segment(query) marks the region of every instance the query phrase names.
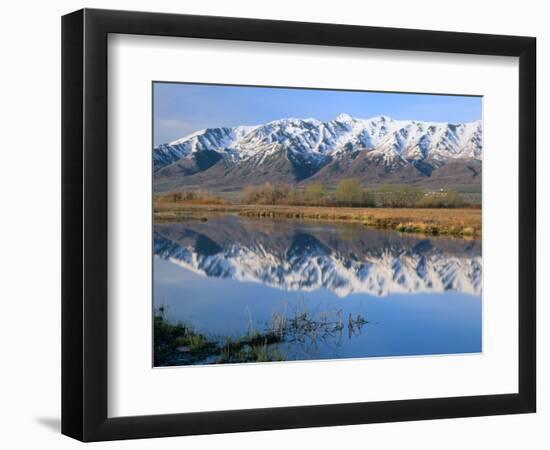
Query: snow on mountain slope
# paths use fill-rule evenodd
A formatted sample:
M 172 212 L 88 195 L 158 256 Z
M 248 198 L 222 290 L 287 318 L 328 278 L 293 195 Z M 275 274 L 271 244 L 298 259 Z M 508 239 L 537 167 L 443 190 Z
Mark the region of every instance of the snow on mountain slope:
M 155 169 L 159 169 L 202 150 L 212 150 L 217 152 L 229 161 L 236 163 L 255 157 L 260 162 L 269 155 L 270 149 L 284 147 L 304 160 L 318 164 L 330 157 L 337 157 L 341 154 L 362 150 L 367 150 L 389 162 L 398 158 L 404 161 L 419 161 L 430 159 L 441 162 L 452 159 L 468 158 L 481 160 L 482 154 L 482 125 L 480 121 L 459 124 L 395 120 L 386 116 L 380 116 L 369 119 L 359 119 L 346 114 L 341 114 L 334 119 L 326 122 L 315 119 L 282 119 L 255 126 L 242 126 L 231 128 L 211 128 L 199 131 L 167 144 L 163 144 L 154 148 L 153 153 Z
M 204 129 L 191 134 L 166 144 L 162 144 L 154 148 L 153 157 L 155 169 L 162 168 L 194 153 L 204 150 L 213 150 L 218 152 L 230 160 L 237 160 L 242 159 L 232 151 L 232 146 L 255 128 L 254 126 L 238 126 L 240 127 L 230 128 L 225 127 Z

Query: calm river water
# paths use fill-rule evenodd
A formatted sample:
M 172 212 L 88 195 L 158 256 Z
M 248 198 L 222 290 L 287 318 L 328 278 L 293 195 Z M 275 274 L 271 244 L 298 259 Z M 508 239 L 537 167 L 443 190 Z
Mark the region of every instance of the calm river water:
M 191 220 L 185 222 L 156 224 L 154 230 L 154 303 L 157 308 L 162 306 L 168 320 L 189 325 L 202 334 L 221 340 L 245 335 L 252 330 L 267 330 L 284 322 L 286 339 L 274 345 L 285 360 L 297 360 L 467 353 L 482 352 L 482 274 L 481 241 L 424 237 L 370 229 L 360 224 L 304 223 L 296 221 L 255 220 L 226 216 L 211 218 L 205 222 Z M 200 364 L 216 362 L 212 357 L 192 361 L 182 358 L 173 364 Z

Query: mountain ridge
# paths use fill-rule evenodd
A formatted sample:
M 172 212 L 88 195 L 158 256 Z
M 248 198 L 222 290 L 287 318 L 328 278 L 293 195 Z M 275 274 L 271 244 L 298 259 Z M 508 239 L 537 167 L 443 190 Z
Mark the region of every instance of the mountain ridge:
M 368 119 L 361 119 L 342 113 L 334 119 L 325 122 L 315 119 L 284 118 L 259 125 L 231 127 L 207 128 L 168 143 L 154 147 L 153 154 L 156 190 L 162 191 L 177 187 L 194 185 L 231 186 L 238 188 L 255 181 L 276 181 L 297 183 L 310 178 L 333 182 L 348 175 L 344 169 L 336 176 L 324 177 L 321 170 L 331 165 L 347 167 L 362 160 L 363 172 L 370 173 L 371 178 L 393 180 L 392 174 L 413 168 L 405 178 L 412 182 L 433 181 L 428 179 L 448 162 L 458 163 L 463 169 L 465 184 L 474 184 L 480 181 L 481 164 L 483 131 L 481 121 L 462 123 L 430 122 L 411 120 L 395 120 L 387 116 L 378 116 Z

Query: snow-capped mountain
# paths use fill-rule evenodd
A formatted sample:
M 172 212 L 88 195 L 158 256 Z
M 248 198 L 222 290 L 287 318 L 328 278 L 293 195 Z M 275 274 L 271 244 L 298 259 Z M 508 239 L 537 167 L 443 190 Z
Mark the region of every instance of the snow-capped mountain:
M 481 249 L 477 243 L 452 243 L 450 247 L 441 242 L 418 239 L 398 241 L 384 240 L 384 232 L 374 232 L 355 243 L 353 248 L 341 248 L 334 236 L 319 236 L 300 230 L 263 233 L 250 228 L 240 230 L 240 225 L 236 222 L 227 227 L 217 223 L 205 230 L 187 224 L 157 226 L 155 230 L 154 251 L 157 256 L 201 275 L 219 278 L 229 278 L 245 282 L 261 283 L 278 289 L 292 291 L 298 290 L 306 292 L 326 288 L 343 297 L 357 292 L 377 296 L 384 296 L 395 293 L 433 293 L 451 291 L 480 295 L 482 287 L 482 268 Z
M 223 127 L 217 128 L 211 128 L 198 131 L 169 143 L 160 145 L 154 148 L 153 157 L 155 168 L 160 168 L 173 163 L 180 159 L 202 151 L 212 150 L 229 159 L 236 161 L 242 159 L 242 156 L 235 152 L 233 148 L 241 139 L 257 127 L 241 126 L 240 127 L 230 128 Z
M 345 168 L 361 154 L 363 164 L 375 165 L 388 173 L 406 167 L 416 168 L 419 175 L 430 176 L 434 170 L 449 162 L 471 162 L 479 168 L 482 157 L 482 121 L 459 124 L 395 120 L 384 115 L 368 119 L 354 118 L 347 114 L 341 114 L 334 119 L 324 122 L 314 119 L 281 119 L 261 125 L 229 128 L 211 128 L 199 131 L 167 144 L 154 147 L 153 156 L 156 178 L 187 184 L 184 178 L 196 176 L 189 184 L 220 180 L 221 171 L 233 183 L 243 177 L 241 171 L 253 177 L 260 172 L 274 172 L 268 168 L 270 164 L 280 170 L 284 165 L 293 179 L 281 180 L 299 182 L 314 175 L 327 165 L 343 162 L 338 168 L 345 177 Z M 201 172 L 212 170 L 212 177 L 201 176 Z M 470 174 L 475 175 L 476 169 Z

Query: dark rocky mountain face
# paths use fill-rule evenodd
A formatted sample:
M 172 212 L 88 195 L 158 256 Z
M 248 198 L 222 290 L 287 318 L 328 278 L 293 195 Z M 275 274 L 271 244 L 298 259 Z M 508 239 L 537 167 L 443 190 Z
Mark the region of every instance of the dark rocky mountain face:
M 363 151 L 335 159 L 323 167 L 311 177 L 308 181 L 319 181 L 331 185 L 336 185 L 342 178 L 356 178 L 366 185 L 386 183 L 426 185 L 432 187 L 438 187 L 460 185 L 481 185 L 481 160 L 467 158 L 452 160 L 444 163 L 440 161 L 427 159 L 423 161 L 404 161 L 396 156 L 392 161 L 385 160 L 379 155 L 369 155 L 369 151 Z

